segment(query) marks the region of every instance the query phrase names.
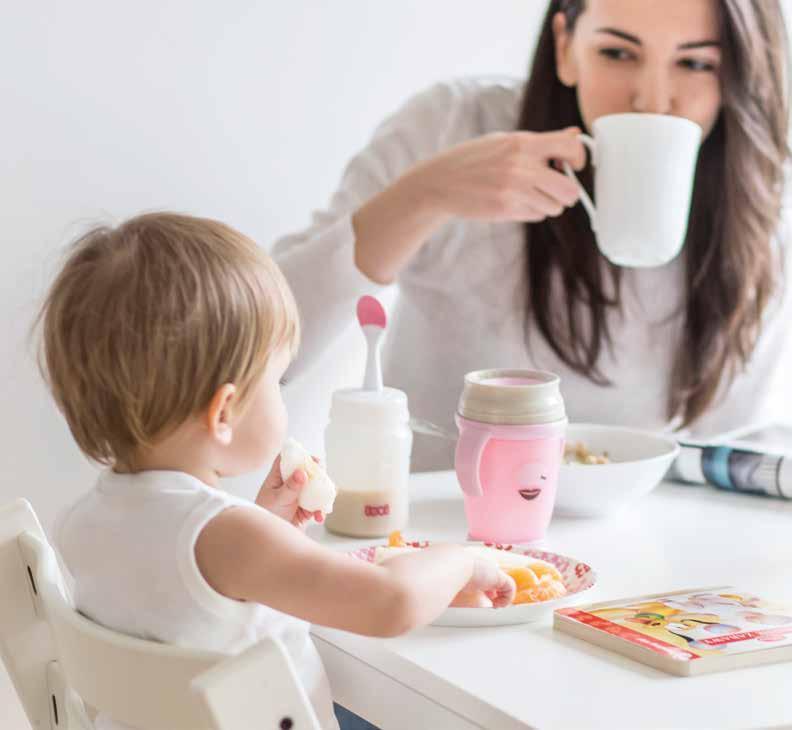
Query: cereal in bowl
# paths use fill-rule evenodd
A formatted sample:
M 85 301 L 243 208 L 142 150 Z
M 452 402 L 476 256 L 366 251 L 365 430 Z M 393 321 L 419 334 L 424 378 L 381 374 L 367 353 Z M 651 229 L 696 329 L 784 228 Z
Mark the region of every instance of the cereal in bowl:
M 579 442 L 573 445 L 569 444 L 565 447 L 564 456 L 564 464 L 570 465 L 575 464 L 591 465 L 608 464 L 612 462 L 607 451 L 600 454 L 596 454 L 590 450 L 584 443 Z

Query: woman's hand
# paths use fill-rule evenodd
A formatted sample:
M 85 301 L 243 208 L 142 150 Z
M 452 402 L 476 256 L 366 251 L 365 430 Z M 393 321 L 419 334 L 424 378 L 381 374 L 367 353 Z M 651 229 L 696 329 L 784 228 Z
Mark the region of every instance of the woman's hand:
M 458 593 L 450 605 L 456 607 L 486 608 L 488 607 L 501 608 L 512 604 L 516 591 L 515 581 L 490 561 L 477 559 L 475 563 L 472 575 L 466 586 Z
M 486 135 L 451 148 L 443 153 L 416 166 L 406 177 L 436 207 L 439 216 L 498 221 L 525 221 L 534 222 L 559 215 L 568 207 L 575 205 L 580 197 L 577 185 L 564 174 L 551 166 L 552 161 L 566 161 L 575 169 L 582 169 L 586 160 L 584 144 L 579 139 L 580 131 L 577 127 L 560 131 L 543 133 L 523 132 L 495 133 Z
M 323 522 L 325 516 L 321 511 L 309 512 L 301 508 L 298 503 L 300 493 L 309 481 L 304 469 L 298 469 L 284 482 L 281 476 L 280 459 L 278 455 L 255 500 L 257 504 L 296 526 L 303 528 L 313 518 L 319 523 Z
M 566 161 L 575 169 L 582 169 L 586 160 L 585 148 L 579 137 L 580 129 L 570 128 L 562 131 L 539 133 L 519 131 L 488 134 L 453 147 L 414 166 L 388 188 L 373 197 L 354 214 L 352 222 L 355 233 L 355 262 L 359 270 L 371 280 L 381 284 L 391 283 L 433 233 L 450 219 L 457 218 L 496 221 L 517 221 L 536 222 L 559 214 L 579 200 L 579 189 L 575 183 L 551 164 L 555 161 Z

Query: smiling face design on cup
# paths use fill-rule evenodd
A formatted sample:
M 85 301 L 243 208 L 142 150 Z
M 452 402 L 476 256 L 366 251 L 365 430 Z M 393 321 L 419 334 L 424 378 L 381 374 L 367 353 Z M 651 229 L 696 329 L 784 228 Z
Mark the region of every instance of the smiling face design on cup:
M 547 475 L 543 472 L 547 471 L 547 464 L 540 462 L 526 464 L 520 468 L 517 478 L 517 483 L 518 487 L 517 492 L 521 498 L 527 501 L 533 501 L 540 497 L 543 489 L 547 483 Z
M 486 445 L 481 458 L 481 483 L 484 497 L 493 506 L 519 514 L 523 520 L 544 522 L 545 516 L 549 519 L 554 503 L 559 464 L 559 455 L 563 448 L 563 439 L 551 439 L 516 441 L 493 439 Z

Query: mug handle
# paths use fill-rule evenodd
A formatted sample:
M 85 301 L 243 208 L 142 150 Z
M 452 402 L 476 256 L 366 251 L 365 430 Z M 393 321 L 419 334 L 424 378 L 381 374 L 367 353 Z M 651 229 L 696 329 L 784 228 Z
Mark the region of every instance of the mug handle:
M 455 467 L 458 479 L 463 492 L 468 496 L 477 497 L 483 496 L 484 492 L 480 480 L 480 470 L 481 458 L 485 447 L 490 438 L 490 434 L 483 430 L 477 429 L 461 429 L 455 452 Z
M 596 231 L 596 209 L 590 197 L 585 189 L 579 181 L 568 163 L 563 161 L 563 169 L 566 175 L 576 183 L 579 189 L 582 203 L 590 219 L 592 230 Z M 596 143 L 593 138 L 585 134 L 580 134 L 579 138 L 589 150 L 591 154 L 592 164 L 596 166 Z

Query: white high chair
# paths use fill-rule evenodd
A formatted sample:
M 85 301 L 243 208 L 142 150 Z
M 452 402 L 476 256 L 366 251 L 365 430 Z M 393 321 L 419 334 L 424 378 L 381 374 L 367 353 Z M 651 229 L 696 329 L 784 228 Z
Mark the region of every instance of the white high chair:
M 126 636 L 97 625 L 77 612 L 67 600 L 63 579 L 54 553 L 29 502 L 20 499 L 0 509 L 0 654 L 34 730 L 93 730 L 83 702 L 123 723 L 146 730 L 320 730 L 319 723 L 287 653 L 279 642 L 268 638 L 235 657 L 181 648 Z

